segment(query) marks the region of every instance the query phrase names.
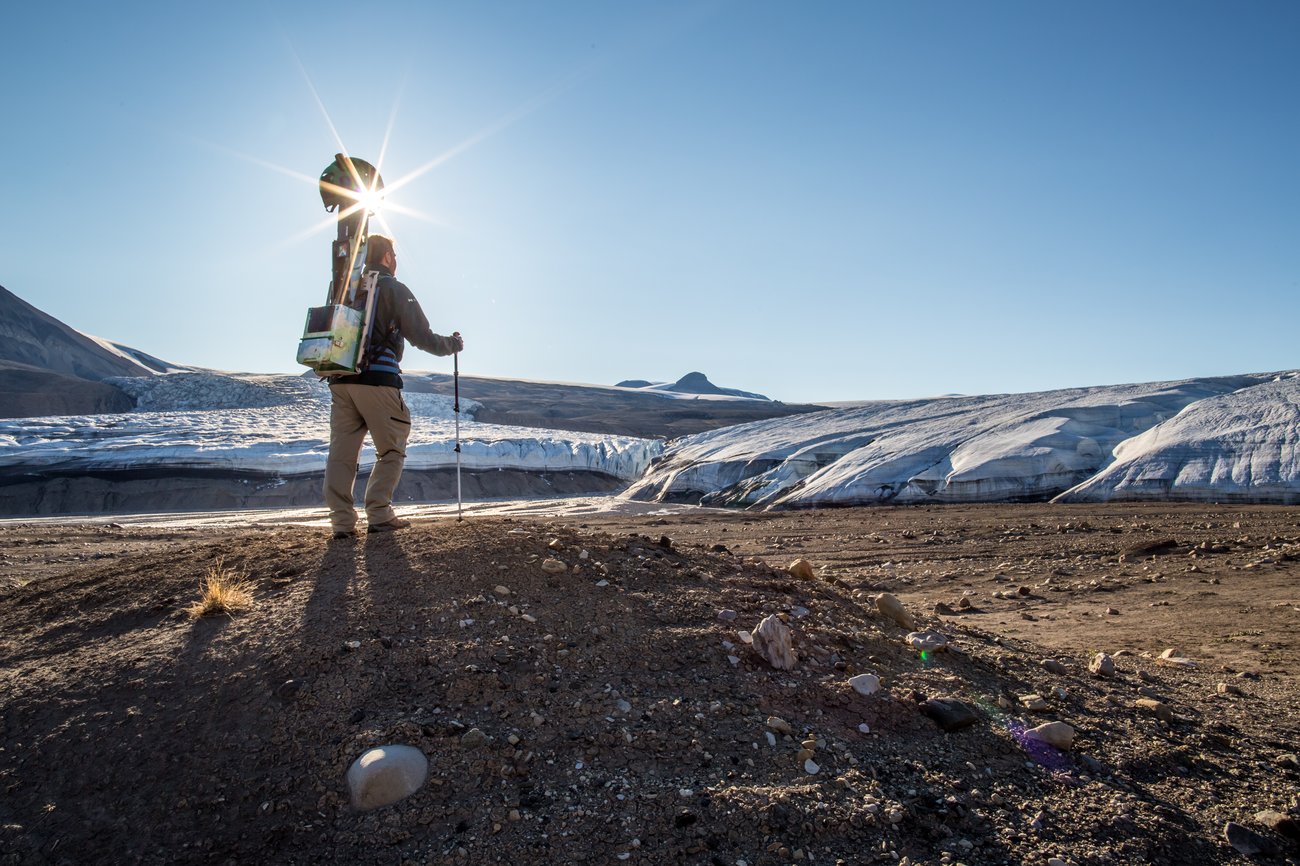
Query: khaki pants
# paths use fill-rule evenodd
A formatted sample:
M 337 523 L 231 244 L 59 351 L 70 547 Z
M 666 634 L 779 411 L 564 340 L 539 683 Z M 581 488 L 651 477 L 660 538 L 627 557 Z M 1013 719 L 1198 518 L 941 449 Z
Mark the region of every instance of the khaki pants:
M 375 448 L 377 459 L 366 486 L 364 504 L 369 525 L 385 523 L 395 518 L 392 500 L 404 466 L 406 446 L 411 427 L 409 411 L 398 388 L 356 384 L 334 384 L 329 387 L 332 395 L 330 446 L 324 481 L 324 494 L 333 531 L 351 531 L 357 522 L 353 496 L 360 451 L 368 430 Z

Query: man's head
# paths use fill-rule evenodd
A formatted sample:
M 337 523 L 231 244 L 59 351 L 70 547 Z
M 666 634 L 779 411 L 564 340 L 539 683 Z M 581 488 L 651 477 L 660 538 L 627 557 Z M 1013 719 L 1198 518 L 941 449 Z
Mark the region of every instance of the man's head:
M 378 234 L 370 234 L 367 239 L 367 246 L 366 265 L 368 269 L 382 266 L 395 274 L 396 268 L 396 258 L 392 239 L 386 236 Z

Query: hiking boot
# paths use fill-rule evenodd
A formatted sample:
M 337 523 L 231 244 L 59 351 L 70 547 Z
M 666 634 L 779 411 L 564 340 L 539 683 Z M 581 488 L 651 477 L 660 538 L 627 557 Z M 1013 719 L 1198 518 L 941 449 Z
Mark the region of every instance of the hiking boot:
M 338 540 L 355 539 L 359 533 L 354 529 L 343 530 L 341 529 L 335 529 L 332 534 L 332 540 Z
M 370 524 L 368 527 L 368 533 L 372 534 L 377 533 L 384 533 L 407 528 L 411 526 L 410 522 L 396 517 L 391 520 L 384 523 L 376 524 Z

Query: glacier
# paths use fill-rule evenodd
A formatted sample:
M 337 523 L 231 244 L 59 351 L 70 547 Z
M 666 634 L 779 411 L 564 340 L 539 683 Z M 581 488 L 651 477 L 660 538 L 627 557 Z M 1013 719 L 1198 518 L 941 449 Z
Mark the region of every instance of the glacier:
M 230 472 L 281 478 L 322 473 L 328 451 L 329 395 L 326 384 L 305 376 L 199 372 L 179 372 L 147 377 L 112 379 L 114 385 L 128 392 L 137 402 L 136 411 L 128 413 L 0 420 L 0 476 L 11 478 L 164 469 L 169 471 Z M 658 441 L 627 437 L 480 424 L 469 419 L 479 404 L 461 399 L 460 465 L 468 471 L 511 469 L 532 472 L 591 471 L 627 481 L 637 478 L 663 447 Z M 451 396 L 405 391 L 413 421 L 406 466 L 409 471 L 455 467 L 456 419 Z M 368 443 L 361 454 L 362 472 L 374 464 L 374 450 Z
M 1013 394 L 876 402 L 730 427 L 677 439 L 625 493 L 631 499 L 764 509 L 885 504 L 1000 502 L 1059 499 L 1072 502 L 1149 498 L 1173 498 L 1300 503 L 1300 371 Z

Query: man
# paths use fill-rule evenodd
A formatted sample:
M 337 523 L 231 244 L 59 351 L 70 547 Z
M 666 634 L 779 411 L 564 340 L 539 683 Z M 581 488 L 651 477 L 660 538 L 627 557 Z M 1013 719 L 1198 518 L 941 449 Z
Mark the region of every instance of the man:
M 406 445 L 410 431 L 410 413 L 401 395 L 402 383 L 400 364 L 405 340 L 433 355 L 446 356 L 461 351 L 464 344 L 458 332 L 449 337 L 434 334 L 423 311 L 407 286 L 395 279 L 396 257 L 391 238 L 372 233 L 368 239 L 366 268 L 380 271 L 376 303 L 370 338 L 358 374 L 331 378 L 331 438 L 323 488 L 335 540 L 356 536 L 357 516 L 352 499 L 360 451 L 368 430 L 378 457 L 365 489 L 365 506 L 369 533 L 388 532 L 409 527 L 409 522 L 397 518 L 391 503 L 404 466 Z

